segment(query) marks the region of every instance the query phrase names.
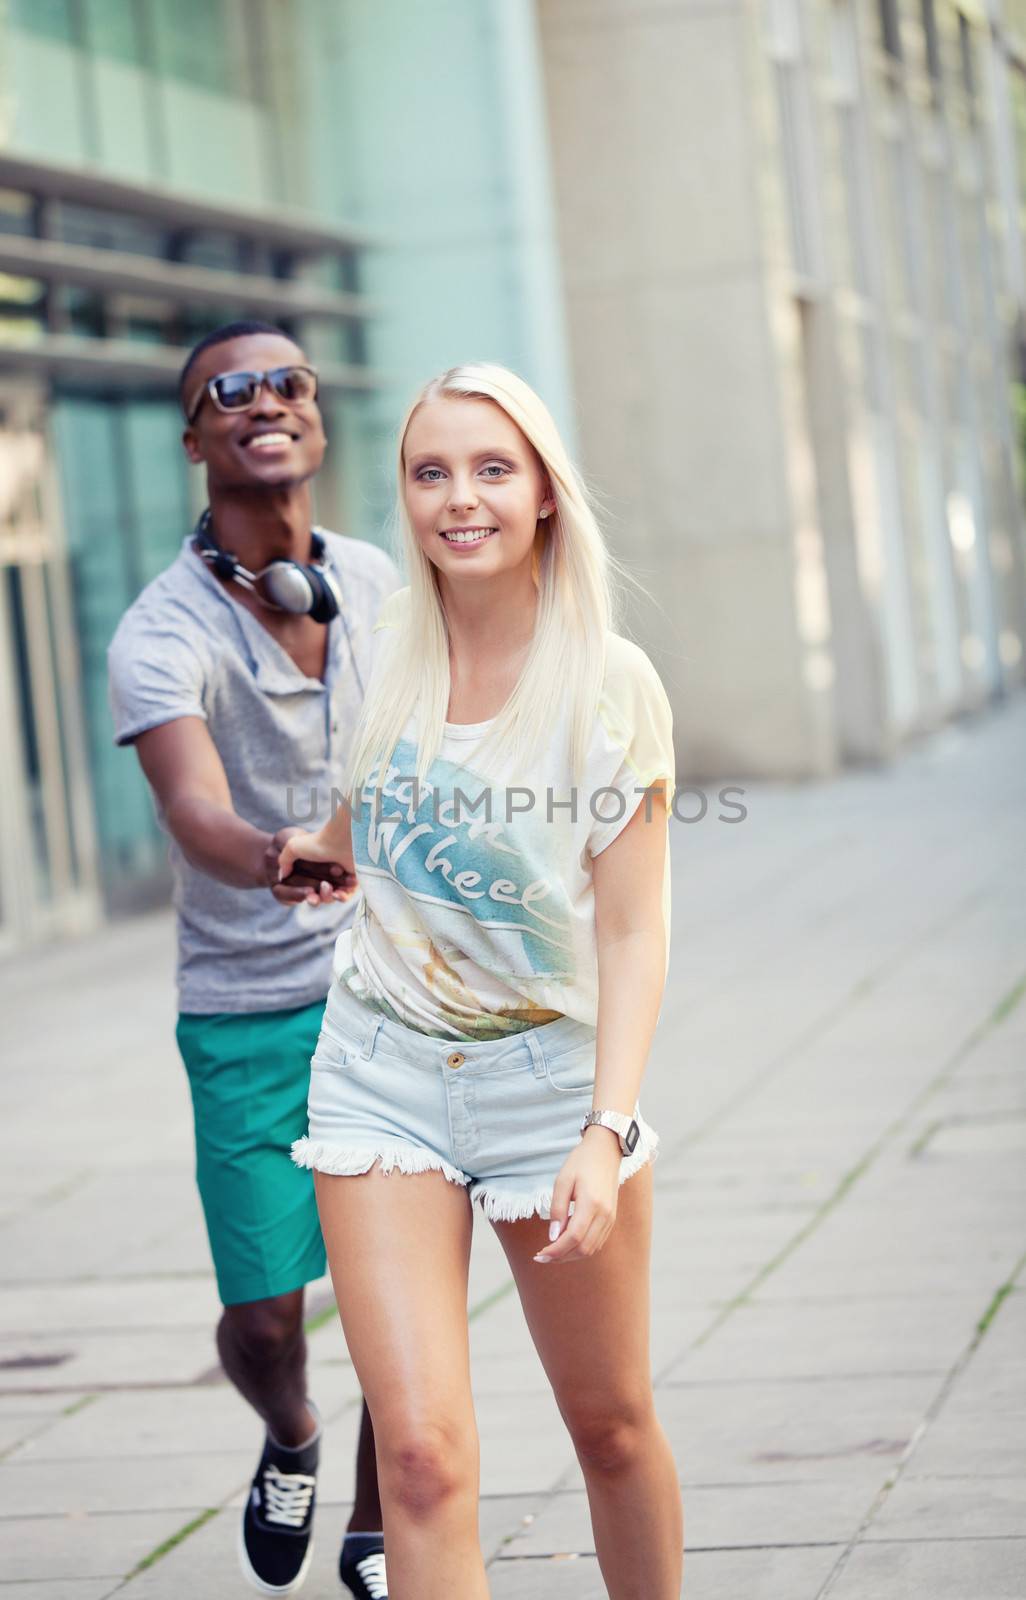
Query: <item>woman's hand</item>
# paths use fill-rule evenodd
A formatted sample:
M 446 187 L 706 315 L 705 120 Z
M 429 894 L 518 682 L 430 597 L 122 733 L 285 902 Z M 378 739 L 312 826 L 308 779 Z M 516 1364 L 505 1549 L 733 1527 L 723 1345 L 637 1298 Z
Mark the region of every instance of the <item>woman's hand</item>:
M 579 1144 L 563 1164 L 555 1183 L 550 1211 L 550 1244 L 533 1258 L 541 1264 L 583 1260 L 597 1253 L 609 1236 L 616 1221 L 621 1153 L 618 1137 L 610 1130 L 599 1125 L 586 1130 Z M 571 1199 L 574 1207 L 572 1217 L 569 1211 Z
M 313 835 L 298 829 L 287 829 L 277 834 L 267 857 L 268 870 L 274 873 L 276 897 L 284 899 L 287 894 L 292 902 L 304 901 L 310 905 L 350 900 L 358 887 L 355 868 L 351 860 L 341 859 L 337 838 L 325 839 L 325 828 Z

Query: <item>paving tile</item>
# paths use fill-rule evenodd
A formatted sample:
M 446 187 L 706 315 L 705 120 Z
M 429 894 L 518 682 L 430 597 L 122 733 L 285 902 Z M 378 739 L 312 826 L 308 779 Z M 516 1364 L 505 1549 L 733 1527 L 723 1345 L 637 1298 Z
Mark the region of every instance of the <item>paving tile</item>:
M 153 1331 L 191 1326 L 211 1331 L 221 1312 L 212 1274 L 202 1278 L 180 1280 L 168 1279 L 105 1280 L 82 1283 L 47 1283 L 5 1288 L 3 1330 L 7 1336 L 32 1334 L 52 1337 L 55 1327 L 65 1335 L 125 1332 L 132 1330 Z
M 213 1326 L 191 1328 L 138 1330 L 132 1332 L 64 1333 L 0 1336 L 0 1376 L 6 1389 L 33 1388 L 48 1385 L 79 1390 L 100 1386 L 161 1385 L 192 1382 L 217 1364 Z
M 233 1507 L 219 1513 L 136 1578 L 131 1585 L 132 1600 L 180 1600 L 183 1592 L 205 1597 L 247 1593 L 237 1564 L 236 1545 L 239 1508 Z M 303 1592 L 314 1600 L 336 1600 L 341 1593 L 337 1576 L 337 1560 L 352 1503 L 319 1498 L 315 1524 L 313 1561 Z M 525 1502 L 516 1496 L 483 1498 L 480 1510 L 481 1545 L 487 1559 L 503 1548 L 506 1534 L 519 1526 Z
M 908 1600 L 911 1596 L 940 1600 L 1021 1600 L 1026 1588 L 1026 1540 L 950 1538 L 931 1542 L 864 1543 L 855 1550 L 830 1594 L 830 1600 Z
M 358 1379 L 347 1357 L 341 1355 L 324 1361 L 314 1358 L 308 1364 L 309 1393 L 324 1417 L 330 1418 L 340 1410 L 360 1401 L 362 1397 Z
M 857 1484 L 800 1481 L 783 1484 L 735 1484 L 716 1486 L 688 1486 L 683 1493 L 687 1546 L 689 1550 L 837 1543 L 842 1545 L 855 1535 L 868 1508 L 869 1498 Z M 535 1516 L 510 1543 L 507 1553 L 512 1557 L 595 1551 L 586 1494 L 578 1490 L 544 1497 Z
M 0 1499 L 5 1515 L 17 1517 L 70 1515 L 74 1517 L 99 1512 L 138 1512 L 180 1510 L 186 1513 L 221 1503 L 250 1477 L 255 1463 L 253 1452 L 244 1452 L 109 1458 L 99 1471 L 91 1461 L 36 1461 L 23 1458 L 0 1465 Z
M 1020 1385 L 984 1392 L 977 1386 L 959 1388 L 949 1400 L 942 1412 L 930 1425 L 913 1458 L 916 1472 L 922 1475 L 993 1475 L 1003 1477 L 1026 1476 L 1026 1398 Z
M 671 1368 L 675 1362 L 683 1360 L 688 1350 L 709 1326 L 716 1313 L 708 1308 L 667 1311 L 653 1305 L 650 1351 L 653 1372 L 659 1374 Z
M 70 1392 L 47 1390 L 18 1390 L 5 1392 L 0 1382 L 0 1419 L 36 1416 L 41 1419 L 58 1417 L 92 1399 L 92 1391 Z
M 815 1600 L 839 1553 L 828 1544 L 819 1547 L 712 1551 L 695 1550 L 686 1554 L 684 1591 L 690 1600 L 768 1600 Z
M 1026 1295 L 1017 1292 L 1003 1301 L 967 1365 L 961 1370 L 942 1407 L 919 1442 L 912 1461 L 912 1471 L 917 1475 L 1026 1477 Z
M 988 1247 L 985 1239 L 977 1236 L 975 1251 L 968 1240 L 962 1257 L 949 1250 L 944 1256 L 931 1256 L 927 1241 L 922 1241 L 918 1254 L 912 1239 L 905 1250 L 884 1246 L 878 1253 L 857 1247 L 850 1249 L 839 1240 L 809 1241 L 815 1245 L 815 1255 L 803 1253 L 783 1263 L 760 1289 L 763 1300 L 806 1301 L 820 1297 L 886 1296 L 918 1294 L 936 1296 L 973 1291 L 984 1305 L 996 1287 L 1005 1279 L 1009 1266 L 1009 1249 Z
M 535 1492 L 530 1494 L 501 1496 L 483 1496 L 480 1501 L 479 1514 L 482 1551 L 486 1561 L 491 1561 L 509 1548 L 512 1540 L 523 1531 L 543 1497 Z
M 260 1423 L 248 1406 L 226 1383 L 208 1387 L 100 1394 L 82 1409 L 53 1421 L 46 1431 L 31 1439 L 11 1458 L 13 1462 L 103 1461 L 127 1458 L 157 1458 L 191 1453 L 196 1456 L 238 1449 L 257 1449 L 261 1433 Z
M 533 1346 L 522 1351 L 501 1355 L 478 1349 L 472 1354 L 471 1367 L 472 1390 L 476 1401 L 488 1396 L 517 1395 L 531 1391 L 544 1392 L 549 1389 L 549 1382 L 535 1350 Z
M 660 1387 L 656 1406 L 685 1483 L 753 1482 L 815 1477 L 875 1486 L 884 1480 L 901 1455 L 937 1389 L 937 1379 L 916 1375 L 783 1383 L 761 1382 Z
M 988 1324 L 986 1332 L 975 1352 L 967 1372 L 968 1382 L 981 1381 L 996 1373 L 1013 1373 L 1026 1379 L 1026 1283 L 1020 1281 L 1016 1289 L 1006 1295 L 1002 1290 L 1002 1299 Z
M 926 1155 L 934 1160 L 946 1156 L 984 1156 L 989 1164 L 995 1156 L 1002 1156 L 1010 1152 L 1020 1157 L 1026 1153 L 1026 1113 L 1006 1112 L 986 1116 L 978 1114 L 972 1116 L 942 1121 L 931 1134 L 925 1146 Z
M 25 1443 L 46 1430 L 52 1425 L 52 1416 L 38 1413 L 15 1413 L 5 1416 L 0 1416 L 0 1460 L 22 1447 Z
M 549 1390 L 517 1395 L 485 1395 L 477 1397 L 476 1410 L 481 1442 L 481 1493 L 487 1495 L 508 1495 L 548 1490 L 577 1463 L 567 1431 Z
M 922 1195 L 915 1203 L 914 1214 L 903 1213 L 898 1195 L 891 1195 L 889 1228 L 886 1211 L 876 1215 L 861 1196 L 852 1196 L 850 1202 L 835 1212 L 758 1288 L 762 1298 L 797 1299 L 823 1294 L 857 1296 L 896 1293 L 928 1295 L 963 1290 L 987 1297 L 1005 1280 L 1021 1246 L 1011 1227 L 1007 1244 L 995 1238 L 993 1228 L 1001 1226 L 998 1218 L 956 1221 L 952 1215 L 946 1216 L 944 1230 L 926 1227 L 926 1219 L 934 1215 L 932 1196 Z
M 737 1308 L 704 1346 L 689 1351 L 668 1375 L 668 1381 L 724 1380 L 738 1374 L 769 1379 L 894 1372 L 946 1373 L 969 1343 L 979 1316 L 979 1297 L 966 1293 L 958 1300 L 950 1296 L 940 1302 L 924 1297 L 878 1299 L 866 1297 L 834 1301 L 827 1305 L 764 1304 L 758 1301 Z
M 248 1593 L 238 1565 L 237 1544 L 239 1513 L 233 1509 L 219 1512 L 183 1539 L 134 1579 L 127 1592 L 132 1600 L 182 1600 L 182 1594 L 218 1600 Z M 305 1593 L 312 1597 L 331 1594 L 337 1600 L 339 1588 L 335 1567 L 339 1547 L 332 1539 L 322 1536 L 319 1525 L 315 1532 L 313 1562 Z M 184 1519 L 179 1519 L 179 1527 L 184 1526 Z
M 489 1588 L 493 1600 L 544 1600 L 551 1596 L 564 1600 L 605 1600 L 607 1593 L 593 1556 L 534 1560 L 499 1559 L 489 1569 Z
M 48 1580 L 28 1582 L 3 1583 L 3 1600 L 106 1600 L 115 1592 L 121 1581 L 105 1578 L 88 1580 Z
M 210 1276 L 210 1257 L 208 1241 L 198 1218 L 196 1224 L 190 1227 L 176 1227 L 170 1222 L 161 1231 L 155 1240 L 119 1250 L 116 1263 L 117 1277 L 128 1279 L 135 1277 L 149 1278 L 153 1275 L 155 1262 L 159 1262 L 160 1270 L 171 1278 L 199 1277 L 206 1278 Z
M 534 1352 L 534 1345 L 519 1302 L 512 1296 L 506 1296 L 500 1301 L 491 1305 L 470 1323 L 469 1340 L 472 1357 L 482 1362 L 521 1358 Z
M 468 1298 L 469 1305 L 473 1306 L 511 1280 L 511 1273 L 503 1249 L 491 1224 L 475 1209 Z
M 689 1600 L 772 1600 L 814 1600 L 839 1553 L 833 1547 L 825 1546 L 813 1549 L 734 1550 L 710 1552 L 696 1551 L 685 1555 L 683 1592 Z M 593 1557 L 571 1559 L 501 1560 L 492 1564 L 489 1575 L 493 1600 L 568 1600 L 605 1600 L 607 1592 Z
M 948 1538 L 955 1529 L 959 1538 L 1026 1538 L 1026 1477 L 919 1477 L 906 1472 L 889 1494 L 866 1533 L 865 1539 L 901 1539 L 924 1540 Z
M 180 1529 L 184 1522 L 180 1512 L 150 1512 L 115 1515 L 40 1517 L 0 1520 L 0 1569 L 6 1582 L 33 1580 L 39 1584 L 59 1580 L 125 1576 L 137 1563 Z
M 180 1167 L 164 1165 L 127 1170 L 95 1171 L 62 1203 L 24 1214 L 6 1227 L 0 1277 L 4 1282 L 64 1281 L 69 1275 L 124 1274 L 126 1258 L 139 1259 L 142 1275 L 153 1276 L 156 1263 L 166 1273 L 176 1258 L 167 1251 L 176 1245 L 180 1255 L 182 1241 L 189 1237 L 204 1269 L 209 1271 L 209 1255 L 198 1198 L 187 1163 Z M 97 1112 L 83 1110 L 82 1116 L 90 1120 Z M 64 1115 L 72 1122 L 76 1121 L 67 1107 Z M 59 1152 L 54 1152 L 53 1161 L 60 1162 Z M 142 1259 L 149 1256 L 143 1273 Z

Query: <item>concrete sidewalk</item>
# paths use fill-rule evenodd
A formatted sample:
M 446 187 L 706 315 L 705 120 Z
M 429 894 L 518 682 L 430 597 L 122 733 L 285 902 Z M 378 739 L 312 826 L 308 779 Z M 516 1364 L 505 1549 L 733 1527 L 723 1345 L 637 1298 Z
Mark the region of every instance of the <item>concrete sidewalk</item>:
M 646 1114 L 664 1136 L 657 1187 L 654 1349 L 660 1409 L 678 1458 L 688 1521 L 687 1600 L 1020 1600 L 1026 1592 L 1026 1006 L 1026 702 L 943 732 L 885 772 L 852 775 L 826 786 L 748 786 L 743 825 L 705 821 L 672 828 L 675 876 L 673 970 L 646 1088 Z M 172 1041 L 172 928 L 164 916 L 123 924 L 88 943 L 47 951 L 3 971 L 6 1070 L 1 1085 L 0 1600 L 100 1600 L 123 1589 L 130 1600 L 243 1596 L 234 1554 L 236 1517 L 259 1450 L 259 1426 L 218 1372 L 212 1338 L 216 1301 L 192 1178 L 188 1094 Z M 472 1287 L 475 1382 L 483 1446 L 482 1525 L 495 1597 L 602 1596 L 580 1477 L 487 1225 L 478 1225 Z M 314 1297 L 313 1392 L 330 1422 L 310 1597 L 341 1594 L 333 1568 L 351 1487 L 358 1391 L 324 1284 Z

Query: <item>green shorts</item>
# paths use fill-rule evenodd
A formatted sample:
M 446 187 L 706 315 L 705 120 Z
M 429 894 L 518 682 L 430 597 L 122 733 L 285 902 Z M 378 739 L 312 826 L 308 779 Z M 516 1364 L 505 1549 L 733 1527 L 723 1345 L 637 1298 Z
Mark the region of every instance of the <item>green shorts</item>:
M 222 1304 L 231 1305 L 287 1294 L 324 1274 L 326 1262 L 310 1172 L 299 1170 L 290 1159 L 291 1144 L 306 1133 L 310 1063 L 318 1038 L 325 1003 L 320 1002 L 303 1008 L 251 1014 L 181 1014 L 175 1035 L 190 1081 L 196 1133 L 196 1171 Z

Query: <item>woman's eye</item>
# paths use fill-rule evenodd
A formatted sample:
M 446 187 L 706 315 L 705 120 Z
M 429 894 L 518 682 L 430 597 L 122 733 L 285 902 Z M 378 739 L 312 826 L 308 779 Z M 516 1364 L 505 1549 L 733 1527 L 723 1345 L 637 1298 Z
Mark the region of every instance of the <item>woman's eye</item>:
M 418 481 L 427 482 L 438 482 L 443 475 L 440 468 L 424 468 L 418 474 Z
M 509 469 L 505 466 L 499 463 L 491 463 L 483 469 L 485 475 L 489 476 L 500 477 L 508 474 Z

